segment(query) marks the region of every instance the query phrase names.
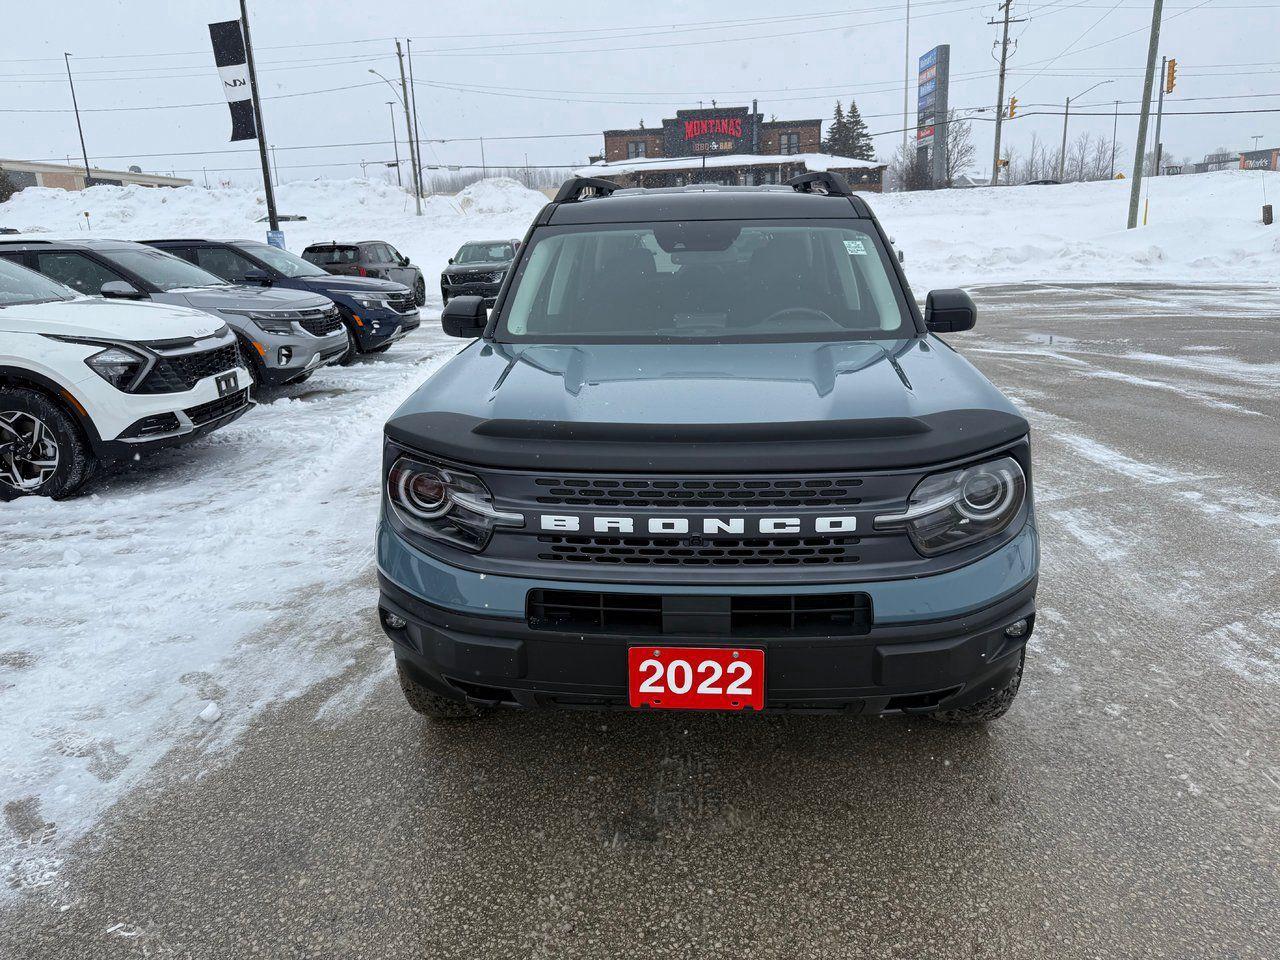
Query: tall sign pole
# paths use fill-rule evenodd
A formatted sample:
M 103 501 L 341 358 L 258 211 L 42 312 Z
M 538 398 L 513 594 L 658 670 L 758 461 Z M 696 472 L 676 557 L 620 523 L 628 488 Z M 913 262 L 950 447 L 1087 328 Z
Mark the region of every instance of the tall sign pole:
M 908 154 L 909 100 L 910 72 L 910 0 L 907 0 L 906 9 L 906 22 L 904 46 L 904 76 L 902 151 L 904 165 L 909 165 L 910 160 Z
M 69 63 L 70 54 L 64 52 L 64 57 L 77 125 L 84 163 L 85 173 L 85 187 L 89 188 L 91 176 L 84 135 L 73 81 Z
M 263 115 L 260 103 L 247 9 L 246 0 L 240 0 L 241 20 L 256 129 L 270 229 L 274 233 L 279 233 L 279 223 L 267 152 L 267 145 Z
M 1147 129 L 1150 112 L 1152 88 L 1154 80 L 1162 13 L 1163 0 L 1153 0 L 1153 10 L 1143 96 L 1135 152 L 1135 160 L 1132 179 L 1127 225 L 1128 230 L 1137 226 L 1145 153 Z

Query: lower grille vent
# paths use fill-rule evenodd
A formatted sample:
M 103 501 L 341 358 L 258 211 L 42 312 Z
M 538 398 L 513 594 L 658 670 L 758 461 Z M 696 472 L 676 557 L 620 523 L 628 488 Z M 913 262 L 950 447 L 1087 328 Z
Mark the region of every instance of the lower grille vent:
M 538 556 L 539 560 L 572 563 L 684 566 L 737 566 L 854 564 L 860 561 L 856 549 L 860 541 L 857 537 L 828 538 L 738 539 L 710 539 L 696 545 L 687 540 L 669 538 L 569 536 L 565 535 L 539 535 L 540 550 Z
M 705 597 L 705 611 L 696 614 L 703 627 L 696 632 L 721 636 L 771 638 L 794 636 L 855 636 L 868 634 L 874 620 L 870 596 L 865 593 L 829 594 L 736 595 L 727 597 Z M 664 631 L 664 606 L 667 623 L 690 623 L 689 595 L 672 598 L 661 595 L 537 589 L 528 593 L 527 616 L 531 629 L 564 632 L 661 635 L 665 632 L 686 633 L 687 629 Z

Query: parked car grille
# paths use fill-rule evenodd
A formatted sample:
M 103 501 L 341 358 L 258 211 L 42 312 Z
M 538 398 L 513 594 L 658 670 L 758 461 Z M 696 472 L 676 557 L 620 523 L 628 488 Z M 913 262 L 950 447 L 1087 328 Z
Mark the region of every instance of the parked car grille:
M 863 592 L 826 594 L 732 595 L 728 597 L 726 632 L 738 637 L 833 636 L 866 635 L 874 622 L 871 597 Z M 532 629 L 569 632 L 624 633 L 650 633 L 681 632 L 664 630 L 664 605 L 667 598 L 660 594 L 534 589 L 527 595 L 526 620 Z
M 399 313 L 406 313 L 417 309 L 415 300 L 413 294 L 404 294 L 406 295 L 388 297 L 387 302 L 388 307 L 392 310 Z
M 494 272 L 455 273 L 447 275 L 447 281 L 454 285 L 488 283 L 494 283 L 501 280 L 503 273 L 499 271 Z
M 740 567 L 744 566 L 853 564 L 859 561 L 857 550 L 860 537 L 771 539 L 755 538 L 702 540 L 700 544 L 686 539 L 667 538 L 574 536 L 558 535 L 540 535 L 538 559 L 552 562 L 601 564 Z
M 243 389 L 236 392 L 209 402 L 189 408 L 183 411 L 191 421 L 193 425 L 198 427 L 233 413 L 245 406 L 248 402 L 248 389 Z
M 202 379 L 234 369 L 242 363 L 238 343 L 232 342 L 223 346 L 201 352 L 161 356 L 137 388 L 135 393 L 152 394 L 184 392 L 191 389 Z
M 819 507 L 831 504 L 854 504 L 862 502 L 856 494 L 863 480 L 851 477 L 787 479 L 783 478 L 715 480 L 578 478 L 539 478 L 534 481 L 540 489 L 536 502 L 549 505 L 576 506 L 621 507 L 660 503 L 692 507 Z
M 335 306 L 322 311 L 308 312 L 298 320 L 305 331 L 314 336 L 321 337 L 328 335 L 339 329 L 342 325 L 339 313 Z

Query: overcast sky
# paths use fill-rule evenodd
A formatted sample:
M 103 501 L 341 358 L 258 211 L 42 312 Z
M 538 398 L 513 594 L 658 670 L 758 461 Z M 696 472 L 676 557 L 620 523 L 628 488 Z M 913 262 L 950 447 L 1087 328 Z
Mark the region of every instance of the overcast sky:
M 658 123 L 681 107 L 748 104 L 755 96 L 764 115 L 785 119 L 830 116 L 835 98 L 855 98 L 886 160 L 902 137 L 905 0 L 869 0 L 841 5 L 820 0 L 812 8 L 754 0 L 735 2 L 568 3 L 546 0 L 525 4 L 404 0 L 249 0 L 269 142 L 276 145 L 282 179 L 360 175 L 359 162 L 391 159 L 390 89 L 368 72 L 372 67 L 399 82 L 392 36 L 412 37 L 422 137 L 436 139 L 484 137 L 487 164 L 579 164 L 602 147 L 601 129 Z M 44 18 L 33 3 L 4 12 L 0 56 L 0 156 L 27 159 L 78 158 L 80 152 L 61 55 L 71 51 L 90 162 L 120 169 L 134 162 L 148 170 L 253 183 L 254 145 L 228 143 L 230 122 L 211 54 L 207 23 L 239 15 L 234 0 L 61 0 Z M 1151 7 L 1149 0 L 1014 0 L 1016 49 L 1005 94 L 1018 96 L 1022 117 L 1005 126 L 1007 138 L 1024 149 L 1033 132 L 1056 142 L 1061 133 L 1061 103 L 1108 79 L 1073 106 L 1070 132 L 1111 136 L 1113 100 L 1134 112 L 1141 94 Z M 1215 147 L 1250 148 L 1256 133 L 1264 146 L 1280 146 L 1280 113 L 1172 117 L 1170 111 L 1280 109 L 1280 4 L 1271 0 L 1169 0 L 1159 50 L 1180 61 L 1177 91 L 1166 100 L 1165 156 L 1198 158 Z M 909 48 L 913 60 L 936 44 L 951 44 L 952 106 L 992 108 L 996 95 L 996 3 L 967 0 L 914 0 Z M 462 140 L 423 146 L 426 163 L 480 164 L 479 142 Z M 978 166 L 990 170 L 992 123 L 974 121 Z M 1120 116 L 1121 169 L 1129 168 L 1138 118 Z M 284 149 L 371 141 L 368 145 Z M 1059 116 L 1034 117 L 1043 108 Z

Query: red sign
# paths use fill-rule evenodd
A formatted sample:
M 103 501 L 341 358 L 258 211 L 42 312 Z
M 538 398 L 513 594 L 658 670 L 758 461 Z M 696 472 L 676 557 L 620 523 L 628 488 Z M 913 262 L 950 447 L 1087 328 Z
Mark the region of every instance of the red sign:
M 684 138 L 688 140 L 707 135 L 717 134 L 738 137 L 742 137 L 742 117 L 722 117 L 716 118 L 689 120 L 684 120 Z
M 629 701 L 631 706 L 664 709 L 760 710 L 764 708 L 764 650 L 755 648 L 646 647 L 633 646 L 628 649 Z
M 928 126 L 917 129 L 917 140 L 923 140 L 926 138 L 931 138 L 934 134 L 935 130 L 934 126 Z

